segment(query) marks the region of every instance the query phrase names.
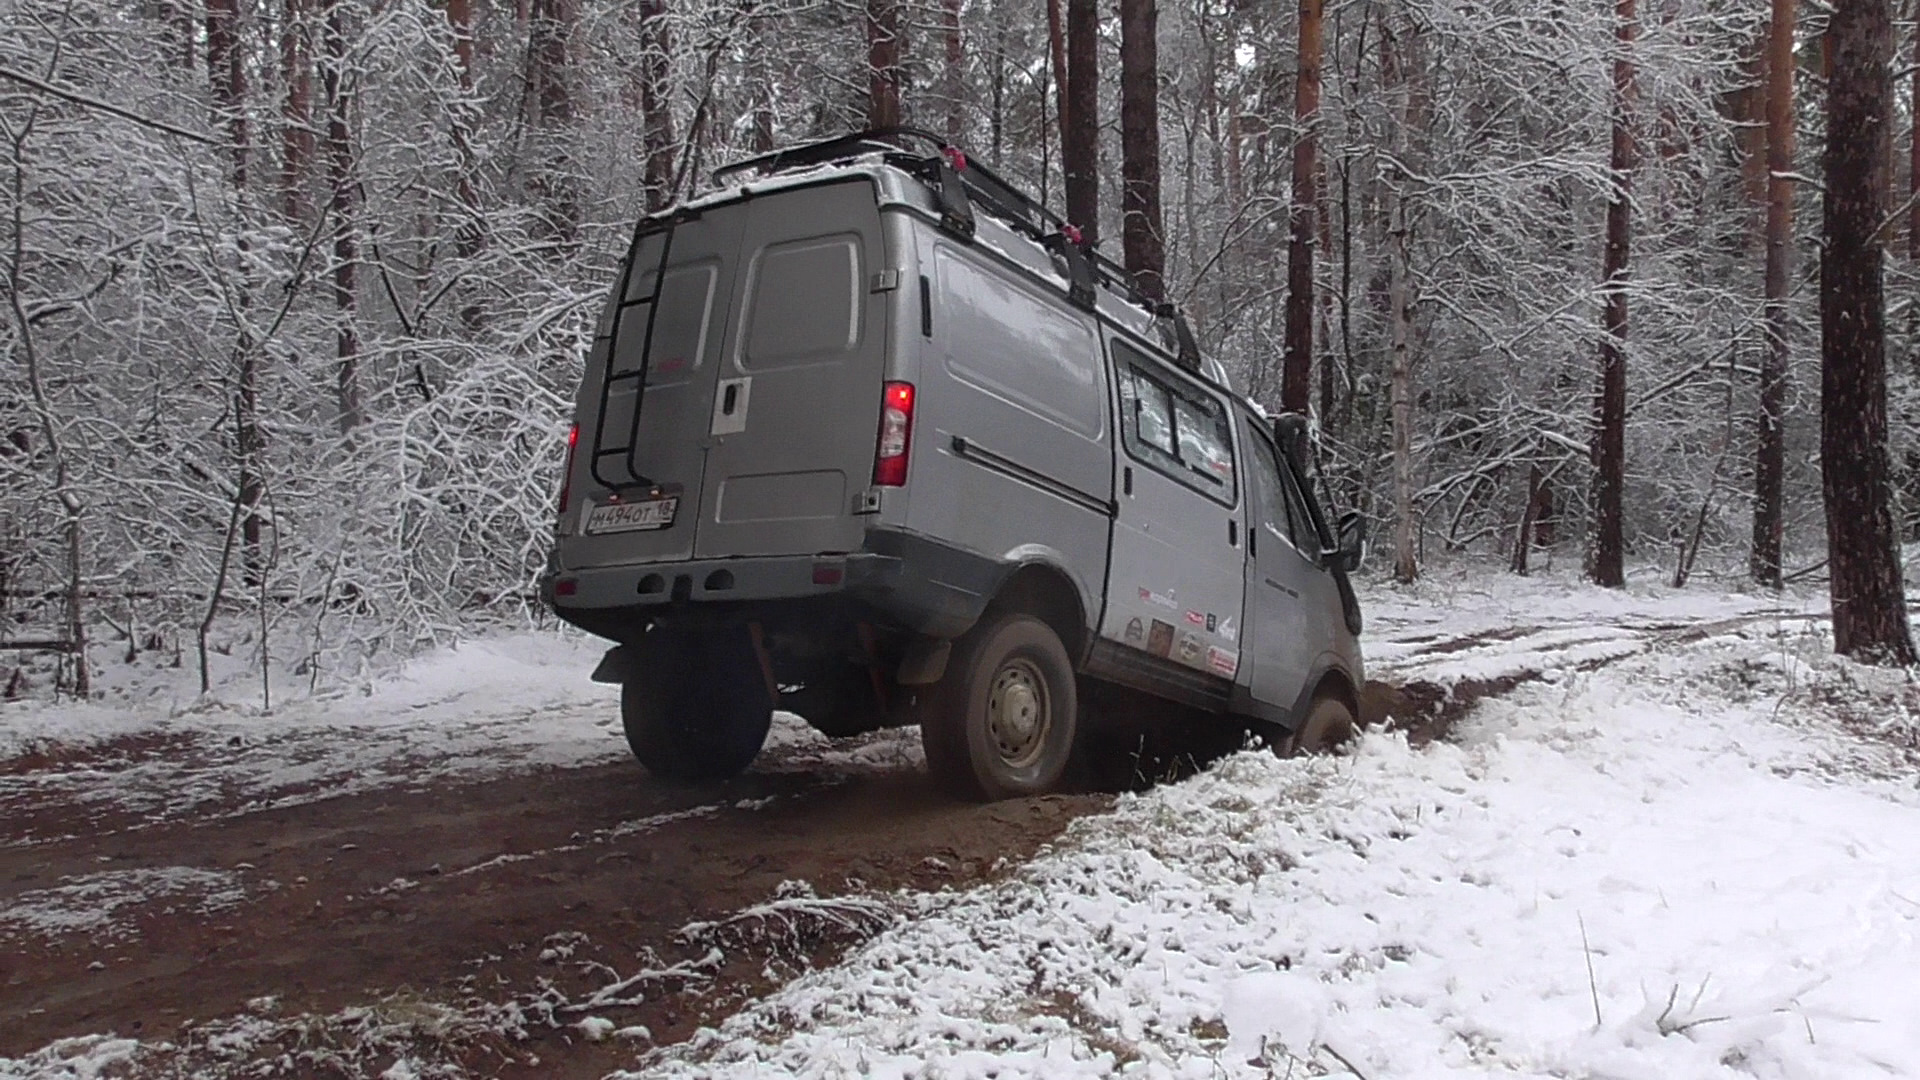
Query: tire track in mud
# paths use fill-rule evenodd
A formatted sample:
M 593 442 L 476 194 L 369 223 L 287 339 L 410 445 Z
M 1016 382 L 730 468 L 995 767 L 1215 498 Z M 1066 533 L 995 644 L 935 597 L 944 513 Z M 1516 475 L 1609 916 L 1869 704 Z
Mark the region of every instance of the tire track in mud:
M 1767 620 L 1807 622 L 1823 617 L 1786 609 L 1771 609 L 1706 621 L 1623 621 L 1609 626 L 1587 621 L 1566 621 L 1494 628 L 1452 637 L 1441 634 L 1419 634 L 1392 640 L 1388 644 L 1417 646 L 1385 666 L 1385 678 L 1369 679 L 1360 695 L 1362 724 L 1403 731 L 1416 748 L 1449 737 L 1455 723 L 1485 699 L 1499 697 L 1555 671 L 1593 672 L 1657 648 L 1688 644 Z M 1474 661 L 1490 662 L 1484 674 L 1473 673 Z M 1530 648 L 1521 648 L 1534 637 L 1547 638 Z
M 33 1054 L 63 1038 L 105 1032 L 143 1040 L 139 1074 L 378 1076 L 401 1058 L 470 1075 L 604 1076 L 650 1045 L 676 1042 L 812 966 L 829 963 L 896 917 L 894 897 L 977 885 L 1024 863 L 1078 817 L 1110 806 L 1107 796 L 1057 796 L 984 805 L 953 803 L 926 782 L 906 730 L 827 747 L 819 741 L 773 746 L 760 768 L 730 783 L 693 788 L 657 783 L 629 762 L 377 790 L 261 808 L 207 806 L 125 831 L 88 832 L 93 807 L 74 805 L 63 823 L 52 800 L 40 804 L 40 838 L 0 849 L 0 1073 L 63 1075 L 64 1065 L 8 1065 L 5 1056 Z M 74 897 L 108 898 L 111 920 L 62 923 L 57 904 Z M 136 757 L 147 748 L 121 746 L 106 757 Z M 220 904 L 199 895 L 218 885 Z

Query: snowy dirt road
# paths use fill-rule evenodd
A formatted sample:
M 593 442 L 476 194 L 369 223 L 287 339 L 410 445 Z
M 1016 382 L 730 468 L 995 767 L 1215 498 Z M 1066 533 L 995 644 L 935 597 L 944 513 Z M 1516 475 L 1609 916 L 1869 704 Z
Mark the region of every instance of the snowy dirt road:
M 251 810 L 196 796 L 180 814 L 141 788 L 128 807 L 109 793 L 62 807 L 83 771 L 108 779 L 161 755 L 173 770 L 220 772 L 218 752 L 181 739 L 112 742 L 53 762 L 16 763 L 0 785 L 0 1057 L 27 1053 L 62 1037 L 91 1031 L 178 1041 L 182 1024 L 246 1014 L 267 996 L 277 1017 L 325 1016 L 394 997 L 456 1003 L 523 996 L 535 1012 L 558 1002 L 561 1014 L 528 1022 L 532 1037 L 504 1062 L 484 1047 L 438 1048 L 486 1073 L 542 1055 L 536 1074 L 600 1075 L 621 1061 L 578 1038 L 564 1005 L 645 968 L 684 973 L 651 981 L 645 1003 L 624 1010 L 625 1023 L 650 1028 L 649 1041 L 672 1042 L 770 984 L 767 951 L 743 947 L 715 961 L 711 944 L 676 935 L 691 922 L 723 918 L 767 899 L 787 880 L 814 882 L 825 893 L 972 884 L 1052 839 L 1073 816 L 1107 805 L 1102 797 L 1063 797 L 983 807 L 955 805 L 929 791 L 897 733 L 868 742 L 884 765 L 841 751 L 828 766 L 793 748 L 776 749 L 762 768 L 732 784 L 690 790 L 653 783 L 628 762 L 540 769 L 417 789 L 395 786 L 337 797 L 277 798 Z M 807 959 L 829 960 L 840 943 L 830 935 L 804 943 Z M 851 942 L 872 928 L 849 927 Z
M 1199 777 L 1144 793 L 959 806 L 929 791 L 910 731 L 835 746 L 788 721 L 751 775 L 717 789 L 664 788 L 621 759 L 607 694 L 579 681 L 586 654 L 544 642 L 496 642 L 421 665 L 367 697 L 293 705 L 275 715 L 14 711 L 0 715 L 9 755 L 0 759 L 0 1078 L 108 1075 L 819 1075 L 1219 1075 L 1920 1076 L 1920 902 L 1920 801 L 1905 687 L 1821 663 L 1817 605 L 1651 589 L 1623 596 L 1550 583 L 1466 582 L 1370 597 L 1371 707 L 1396 719 L 1349 756 L 1301 763 L 1242 753 Z

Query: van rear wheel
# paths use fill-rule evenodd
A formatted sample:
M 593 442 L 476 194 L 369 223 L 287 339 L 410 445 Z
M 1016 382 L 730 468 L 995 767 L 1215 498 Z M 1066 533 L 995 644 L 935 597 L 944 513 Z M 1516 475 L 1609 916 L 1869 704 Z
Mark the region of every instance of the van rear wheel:
M 986 801 L 1052 792 L 1059 784 L 1071 760 L 1076 740 L 1078 705 L 1076 680 L 1069 657 L 1057 634 L 1045 622 L 1027 615 L 1011 614 L 988 618 L 957 642 L 943 678 L 932 690 L 922 714 L 922 740 L 931 773 L 941 785 L 960 797 Z
M 750 637 L 744 629 L 698 633 L 654 630 L 634 645 L 635 660 L 622 689 L 621 708 L 625 736 L 636 759 L 657 777 L 682 781 L 708 781 L 729 778 L 745 770 L 761 750 L 770 728 L 773 705 Z

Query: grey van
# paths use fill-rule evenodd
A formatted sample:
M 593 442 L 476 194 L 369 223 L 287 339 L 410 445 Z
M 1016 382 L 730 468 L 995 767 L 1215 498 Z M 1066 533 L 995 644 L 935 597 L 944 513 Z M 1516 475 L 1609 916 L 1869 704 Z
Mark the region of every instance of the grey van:
M 1302 421 L 1268 417 L 1198 351 L 1177 312 L 1147 306 L 1067 222 L 934 136 L 903 129 L 852 135 L 777 152 L 720 169 L 709 194 L 639 222 L 594 339 L 576 409 L 544 597 L 563 619 L 615 642 L 593 677 L 621 684 L 624 729 L 634 755 L 653 773 L 679 779 L 718 779 L 745 770 L 762 747 L 775 708 L 790 709 L 830 736 L 918 722 L 931 772 L 956 794 L 987 800 L 1057 789 L 1104 722 L 1090 701 L 1126 700 L 1263 727 L 1285 746 L 1312 749 L 1345 736 L 1358 714 L 1360 615 L 1348 580 L 1365 540 L 1357 514 L 1333 527 L 1317 499 Z

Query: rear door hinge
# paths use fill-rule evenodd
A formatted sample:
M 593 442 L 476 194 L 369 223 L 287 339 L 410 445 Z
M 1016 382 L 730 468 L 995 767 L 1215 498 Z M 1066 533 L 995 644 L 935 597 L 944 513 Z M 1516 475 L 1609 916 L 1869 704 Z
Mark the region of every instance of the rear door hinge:
M 890 291 L 899 287 L 901 275 L 899 269 L 890 269 L 874 273 L 870 286 L 870 292 L 875 293 Z

